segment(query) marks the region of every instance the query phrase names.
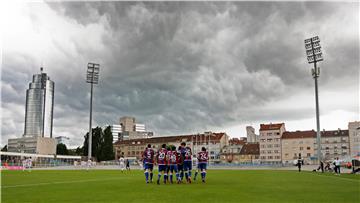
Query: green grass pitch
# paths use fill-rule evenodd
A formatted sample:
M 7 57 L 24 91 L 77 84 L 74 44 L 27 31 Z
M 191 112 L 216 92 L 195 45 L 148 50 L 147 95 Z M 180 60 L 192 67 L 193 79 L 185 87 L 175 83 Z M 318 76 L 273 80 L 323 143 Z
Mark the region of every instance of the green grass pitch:
M 88 172 L 84 170 L 65 170 L 61 171 L 51 170 L 33 170 L 32 172 L 14 171 L 1 171 L 1 195 L 3 203 L 14 202 L 24 203 L 29 202 L 47 202 L 51 203 L 64 202 L 122 202 L 126 203 L 137 202 L 145 203 L 156 202 L 186 203 L 195 202 L 217 203 L 234 202 L 330 202 L 344 203 L 360 202 L 360 175 L 343 174 L 339 177 L 332 174 L 324 174 L 308 172 L 263 170 L 209 170 L 205 184 L 198 181 L 191 184 L 169 185 L 146 184 L 143 172 L 138 170 L 132 171 L 128 174 L 115 170 L 92 170 Z M 157 173 L 154 173 L 154 180 L 157 180 Z

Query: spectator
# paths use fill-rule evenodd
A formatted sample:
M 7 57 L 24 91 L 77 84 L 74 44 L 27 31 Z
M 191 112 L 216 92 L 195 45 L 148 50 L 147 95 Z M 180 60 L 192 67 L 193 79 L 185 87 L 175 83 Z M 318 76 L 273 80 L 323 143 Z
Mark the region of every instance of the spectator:
M 333 162 L 335 166 L 335 173 L 339 175 L 340 175 L 340 166 L 341 162 L 337 156 L 336 160 L 333 161 L 335 162 Z

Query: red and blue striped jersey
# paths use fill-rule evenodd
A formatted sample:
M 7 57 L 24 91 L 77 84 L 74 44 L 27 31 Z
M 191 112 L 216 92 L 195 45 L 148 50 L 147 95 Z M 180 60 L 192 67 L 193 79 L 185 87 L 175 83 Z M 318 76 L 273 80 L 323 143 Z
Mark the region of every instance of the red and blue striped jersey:
M 145 163 L 152 163 L 153 165 L 154 161 L 154 150 L 151 148 L 146 148 L 143 154 L 143 158 Z
M 178 164 L 178 158 L 179 160 L 178 154 L 176 150 L 172 151 L 170 151 L 170 152 L 169 156 L 170 154 L 168 161 L 169 165 L 173 165 Z
M 191 161 L 192 159 L 192 152 L 190 147 L 186 147 L 184 151 L 185 151 L 184 160 L 185 161 Z
M 208 154 L 209 153 L 205 151 L 201 151 L 200 153 L 199 151 L 197 158 L 200 164 L 201 163 L 207 163 L 208 159 L 209 159 Z
M 166 160 L 166 156 L 167 150 L 164 148 L 163 148 L 158 151 L 156 156 L 158 165 L 165 165 L 167 164 Z

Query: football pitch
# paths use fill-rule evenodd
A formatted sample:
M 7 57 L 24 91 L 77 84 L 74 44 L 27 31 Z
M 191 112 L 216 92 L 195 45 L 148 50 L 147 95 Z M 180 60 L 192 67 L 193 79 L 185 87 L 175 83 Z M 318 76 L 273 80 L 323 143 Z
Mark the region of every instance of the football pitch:
M 143 172 L 139 170 L 123 173 L 117 170 L 93 170 L 89 171 L 83 170 L 34 170 L 30 172 L 22 171 L 1 171 L 1 198 L 3 203 L 14 202 L 47 202 L 51 203 L 64 202 L 120 202 L 129 203 L 134 202 L 155 203 L 166 202 L 178 203 L 203 202 L 209 203 L 240 202 L 347 202 L 360 202 L 360 175 L 344 174 L 340 175 L 305 172 L 273 170 L 209 170 L 205 185 L 199 180 L 190 184 L 157 185 L 156 183 L 146 184 Z M 157 178 L 157 173 L 154 173 L 154 183 Z

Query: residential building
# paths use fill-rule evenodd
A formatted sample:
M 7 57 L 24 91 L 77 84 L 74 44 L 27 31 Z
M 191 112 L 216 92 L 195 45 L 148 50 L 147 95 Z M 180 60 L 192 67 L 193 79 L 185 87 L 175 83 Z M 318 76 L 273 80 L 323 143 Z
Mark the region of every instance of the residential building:
M 246 143 L 242 148 L 240 152 L 240 157 L 239 162 L 242 163 L 246 163 L 251 164 L 256 163 L 260 163 L 260 150 L 259 143 Z
M 349 139 L 350 155 L 353 156 L 360 156 L 360 121 L 355 121 L 353 122 L 349 122 L 348 125 L 349 135 Z
M 273 124 L 271 123 L 269 124 L 260 124 L 260 134 L 259 138 L 260 150 L 260 158 L 262 163 L 266 163 L 277 164 L 281 163 L 282 158 L 281 155 L 281 139 L 282 135 L 285 131 L 285 124 L 283 123 L 277 123 Z
M 339 129 L 337 130 L 327 131 L 323 130 L 321 133 L 321 149 L 322 157 L 326 160 L 332 160 L 336 158 L 337 157 L 344 157 L 350 155 L 349 146 L 349 130 L 343 130 Z M 316 138 L 314 142 L 315 144 L 315 152 L 317 149 L 316 140 Z
M 223 148 L 220 155 L 221 162 L 226 163 L 239 163 L 240 161 L 240 153 L 242 148 L 246 143 L 246 139 L 233 138 L 229 140 L 229 145 L 224 147 Z
M 148 144 L 150 144 L 156 149 L 160 148 L 162 144 L 172 145 L 179 146 L 181 142 L 185 142 L 189 146 L 191 146 L 194 155 L 198 152 L 200 152 L 202 147 L 206 147 L 209 152 L 210 161 L 215 162 L 220 162 L 220 153 L 223 147 L 228 145 L 229 142 L 227 133 L 218 133 L 206 132 L 202 134 L 187 135 L 169 136 L 156 137 L 124 140 L 117 141 L 114 145 L 115 157 L 117 158 L 124 153 L 124 156 L 132 157 L 136 157 L 137 159 L 141 159 L 142 153 Z
M 282 136 L 282 145 L 281 143 L 282 149 L 282 162 L 285 164 L 293 164 L 293 161 L 298 159 L 299 154 L 301 154 L 301 156 L 304 160 L 305 164 L 317 164 L 318 162 L 316 158 L 316 152 L 314 149 L 314 144 L 316 140 L 316 133 L 313 129 L 309 131 L 302 131 L 288 132 L 284 132 Z
M 251 126 L 246 126 L 247 136 L 247 142 L 250 143 L 254 143 L 259 142 L 259 136 L 255 134 L 255 129 Z

